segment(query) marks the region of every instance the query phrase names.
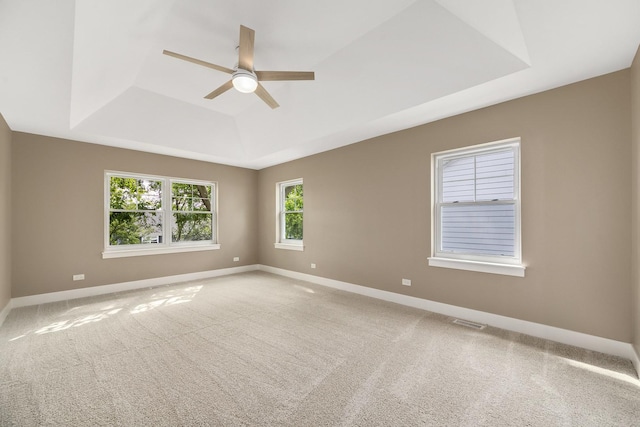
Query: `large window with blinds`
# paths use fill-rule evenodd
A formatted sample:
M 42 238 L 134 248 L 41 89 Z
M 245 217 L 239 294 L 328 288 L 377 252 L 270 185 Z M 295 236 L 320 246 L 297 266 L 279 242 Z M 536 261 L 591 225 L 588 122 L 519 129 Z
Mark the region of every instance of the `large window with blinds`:
M 523 275 L 524 271 L 521 267 L 520 222 L 520 173 L 519 138 L 433 154 L 433 208 L 433 227 L 434 235 L 431 265 L 442 266 L 463 265 L 459 268 L 490 272 L 486 264 L 516 266 L 516 270 L 506 269 L 515 275 Z

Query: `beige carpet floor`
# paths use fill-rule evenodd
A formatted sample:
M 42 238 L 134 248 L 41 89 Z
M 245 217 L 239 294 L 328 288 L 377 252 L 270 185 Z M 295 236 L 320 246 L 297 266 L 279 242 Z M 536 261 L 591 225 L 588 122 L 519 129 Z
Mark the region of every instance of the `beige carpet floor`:
M 640 426 L 640 384 L 629 361 L 493 328 L 476 330 L 451 323 L 448 317 L 260 272 L 14 309 L 0 329 L 0 426 L 85 426 L 108 425 L 137 426 L 414 426 Z

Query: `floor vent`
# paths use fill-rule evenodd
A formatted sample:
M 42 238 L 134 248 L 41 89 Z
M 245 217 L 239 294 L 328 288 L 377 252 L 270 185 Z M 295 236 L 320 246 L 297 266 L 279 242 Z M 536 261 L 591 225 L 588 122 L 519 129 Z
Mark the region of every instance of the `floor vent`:
M 460 319 L 455 319 L 454 318 L 453 323 L 464 326 L 479 330 L 483 329 L 487 326 L 482 324 Z

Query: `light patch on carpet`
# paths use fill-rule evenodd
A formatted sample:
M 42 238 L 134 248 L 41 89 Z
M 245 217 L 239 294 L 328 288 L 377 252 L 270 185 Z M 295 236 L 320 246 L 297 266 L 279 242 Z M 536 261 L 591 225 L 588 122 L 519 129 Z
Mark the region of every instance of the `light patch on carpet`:
M 202 285 L 197 286 L 191 286 L 184 289 L 174 289 L 161 292 L 152 296 L 153 301 L 138 305 L 131 310 L 131 314 L 140 313 L 158 308 L 164 306 L 186 303 L 192 301 L 198 292 L 202 289 Z
M 576 367 L 581 369 L 611 378 L 622 381 L 626 382 L 640 388 L 640 380 L 636 379 L 624 374 L 600 367 L 582 362 L 566 358 L 562 358 L 565 362 L 571 366 Z

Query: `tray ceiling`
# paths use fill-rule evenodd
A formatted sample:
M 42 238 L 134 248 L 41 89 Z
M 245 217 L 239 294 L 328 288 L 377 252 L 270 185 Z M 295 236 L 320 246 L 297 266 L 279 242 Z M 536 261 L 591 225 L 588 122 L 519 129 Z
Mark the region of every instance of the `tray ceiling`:
M 0 110 L 13 130 L 35 133 L 258 169 L 492 104 L 629 67 L 640 42 L 640 2 L 633 0 L 484 0 L 430 0 L 302 2 L 298 0 L 271 2 L 214 0 L 60 1 L 37 0 L 26 2 L 0 0 L 0 51 L 4 53 L 0 70 Z M 231 68 L 237 59 L 238 30 L 241 24 L 255 29 L 255 69 L 315 71 L 316 81 L 268 82 L 263 83 L 281 107 L 273 111 L 255 95 L 229 91 L 210 101 L 202 97 L 229 79 L 229 75 L 161 54 L 163 48 Z

